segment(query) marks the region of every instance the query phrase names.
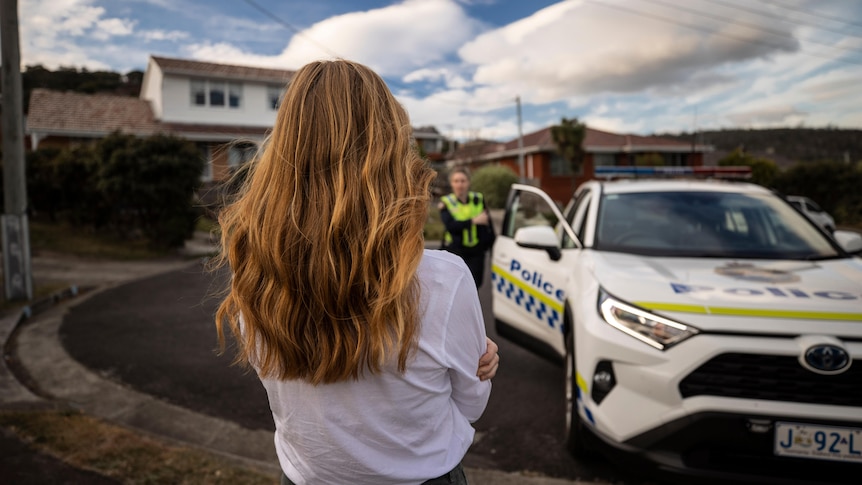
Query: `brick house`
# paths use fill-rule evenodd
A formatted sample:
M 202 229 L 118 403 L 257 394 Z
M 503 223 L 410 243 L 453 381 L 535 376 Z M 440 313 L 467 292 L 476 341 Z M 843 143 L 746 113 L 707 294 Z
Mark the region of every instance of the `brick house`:
M 594 167 L 599 166 L 633 166 L 637 165 L 700 166 L 704 165 L 704 153 L 712 150 L 710 146 L 689 144 L 675 140 L 626 134 L 616 134 L 587 127 L 583 143 L 585 155 L 579 173 L 572 173 L 569 162 L 559 154 L 551 136 L 551 128 L 547 127 L 523 136 L 522 148 L 525 176 L 528 182 L 541 188 L 553 199 L 562 202 L 568 201 L 575 187 L 587 180 L 594 178 Z M 502 143 L 487 141 L 466 142 L 447 161 L 448 166 L 466 166 L 474 170 L 486 165 L 505 165 L 520 175 L 518 160 L 518 138 Z

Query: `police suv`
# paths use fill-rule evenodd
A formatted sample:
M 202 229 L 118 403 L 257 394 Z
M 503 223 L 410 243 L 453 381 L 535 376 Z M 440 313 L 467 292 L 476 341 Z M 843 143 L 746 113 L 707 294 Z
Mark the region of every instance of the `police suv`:
M 746 173 L 738 168 L 599 168 L 596 175 L 630 178 L 585 182 L 562 211 L 541 189 L 516 183 L 510 191 L 502 228 L 492 251 L 493 310 L 498 334 L 565 363 L 566 429 L 568 446 L 574 454 L 609 446 L 687 475 L 822 483 L 843 478 L 862 483 L 862 260 L 852 254 L 862 252 L 862 236 L 838 230 L 832 239 L 775 193 L 754 184 L 715 178 Z M 654 176 L 709 175 L 707 179 Z

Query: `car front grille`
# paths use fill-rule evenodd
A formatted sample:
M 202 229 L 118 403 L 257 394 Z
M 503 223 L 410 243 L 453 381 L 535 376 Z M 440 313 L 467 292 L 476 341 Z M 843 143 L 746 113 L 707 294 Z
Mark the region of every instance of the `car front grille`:
M 701 366 L 682 380 L 678 388 L 684 398 L 703 395 L 766 400 L 862 407 L 862 364 L 857 363 L 841 374 L 833 375 L 820 375 L 803 368 L 796 357 L 734 353 L 726 353 L 715 357 Z

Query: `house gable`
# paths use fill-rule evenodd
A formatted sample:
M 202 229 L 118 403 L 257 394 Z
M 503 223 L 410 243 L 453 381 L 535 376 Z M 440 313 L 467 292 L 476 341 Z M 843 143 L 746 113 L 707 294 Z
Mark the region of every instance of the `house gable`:
M 179 124 L 235 126 L 240 127 L 268 127 L 274 124 L 279 98 L 294 71 L 212 63 L 154 56 L 150 58 L 141 97 L 152 102 L 158 117 L 162 122 Z

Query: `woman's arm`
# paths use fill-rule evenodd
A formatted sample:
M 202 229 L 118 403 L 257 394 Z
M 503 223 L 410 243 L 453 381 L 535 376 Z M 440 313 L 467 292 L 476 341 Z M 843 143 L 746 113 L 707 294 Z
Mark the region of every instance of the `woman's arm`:
M 496 372 L 499 359 L 496 353 L 496 344 L 489 340 L 485 333 L 484 320 L 476 288 L 466 264 L 462 264 L 462 272 L 453 276 L 455 292 L 447 327 L 445 346 L 449 368 L 449 374 L 452 385 L 452 398 L 460 412 L 472 423 L 482 415 L 487 404 L 491 389 L 490 379 Z M 479 377 L 483 370 L 477 370 L 477 363 L 485 369 L 486 379 Z
M 486 210 L 472 219 L 465 221 L 456 221 L 444 204 L 441 202 L 438 206 L 442 222 L 449 233 L 454 235 L 459 234 L 464 230 L 469 230 L 474 225 L 481 225 L 489 223 L 489 218 Z

